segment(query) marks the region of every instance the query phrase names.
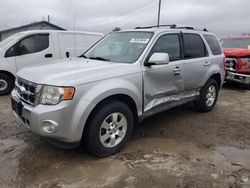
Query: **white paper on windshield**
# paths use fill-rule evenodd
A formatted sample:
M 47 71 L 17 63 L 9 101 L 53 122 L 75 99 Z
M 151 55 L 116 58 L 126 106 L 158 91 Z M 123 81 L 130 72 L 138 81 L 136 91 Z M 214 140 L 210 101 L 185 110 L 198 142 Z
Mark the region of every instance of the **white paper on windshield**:
M 143 38 L 132 38 L 130 41 L 130 43 L 136 43 L 147 44 L 149 41 L 149 39 Z

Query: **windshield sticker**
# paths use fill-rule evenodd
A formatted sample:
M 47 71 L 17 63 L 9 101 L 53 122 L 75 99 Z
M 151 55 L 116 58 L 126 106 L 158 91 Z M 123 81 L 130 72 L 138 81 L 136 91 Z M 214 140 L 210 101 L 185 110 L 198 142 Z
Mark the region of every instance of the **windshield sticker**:
M 149 39 L 143 38 L 132 38 L 130 41 L 130 43 L 136 43 L 147 44 L 149 41 Z
M 248 45 L 248 49 L 250 49 L 250 45 Z

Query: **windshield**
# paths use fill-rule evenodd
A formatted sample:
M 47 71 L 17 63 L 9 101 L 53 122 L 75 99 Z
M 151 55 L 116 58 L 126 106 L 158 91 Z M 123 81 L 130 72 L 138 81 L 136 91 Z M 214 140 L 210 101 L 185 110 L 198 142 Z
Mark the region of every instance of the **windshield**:
M 221 44 L 223 48 L 239 48 L 250 49 L 250 39 L 246 38 L 226 38 L 228 39 L 223 39 L 221 40 Z
M 0 42 L 0 48 L 4 47 L 5 45 L 14 40 L 20 35 L 22 35 L 22 33 L 18 33 L 16 34 L 15 34 L 7 38 Z
M 137 32 L 132 31 L 134 32 L 120 32 L 112 33 L 108 35 L 96 45 L 84 54 L 83 57 L 91 59 L 96 59 L 105 61 L 109 61 L 123 63 L 134 63 L 139 57 L 149 42 L 153 34 L 152 32 Z

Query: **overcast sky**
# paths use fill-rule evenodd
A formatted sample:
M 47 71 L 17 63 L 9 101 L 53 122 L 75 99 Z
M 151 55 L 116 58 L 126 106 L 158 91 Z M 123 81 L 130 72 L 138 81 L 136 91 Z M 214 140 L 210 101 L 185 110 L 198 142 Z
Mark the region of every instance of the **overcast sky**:
M 73 0 L 0 0 L 0 30 L 29 23 L 46 19 L 48 14 L 51 16 L 51 22 L 67 29 L 74 30 L 74 18 L 75 16 L 76 30 L 95 31 L 106 33 L 110 31 L 116 26 L 124 29 L 128 29 L 137 26 L 142 26 L 155 25 L 157 21 L 158 0 Z M 161 20 L 161 24 L 177 23 L 178 24 L 205 27 L 214 32 L 219 36 L 238 35 L 242 33 L 250 33 L 250 0 L 162 0 Z

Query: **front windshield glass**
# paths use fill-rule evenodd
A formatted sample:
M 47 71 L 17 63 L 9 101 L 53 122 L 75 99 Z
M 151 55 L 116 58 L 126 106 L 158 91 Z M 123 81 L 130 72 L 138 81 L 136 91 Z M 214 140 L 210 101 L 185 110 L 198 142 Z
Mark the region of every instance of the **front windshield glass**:
M 221 44 L 223 48 L 239 48 L 250 49 L 250 39 L 244 38 L 226 38 L 228 39 L 223 39 L 221 40 Z
M 20 35 L 22 35 L 22 33 L 18 33 L 16 34 L 15 34 L 7 38 L 0 42 L 0 48 L 4 47 L 5 45 L 14 40 Z
M 149 42 L 153 34 L 152 32 L 140 32 L 135 31 L 131 32 L 120 32 L 112 33 L 107 36 L 96 45 L 88 51 L 83 55 L 85 58 L 101 60 L 105 61 L 109 61 L 123 63 L 134 63 L 139 57 Z

